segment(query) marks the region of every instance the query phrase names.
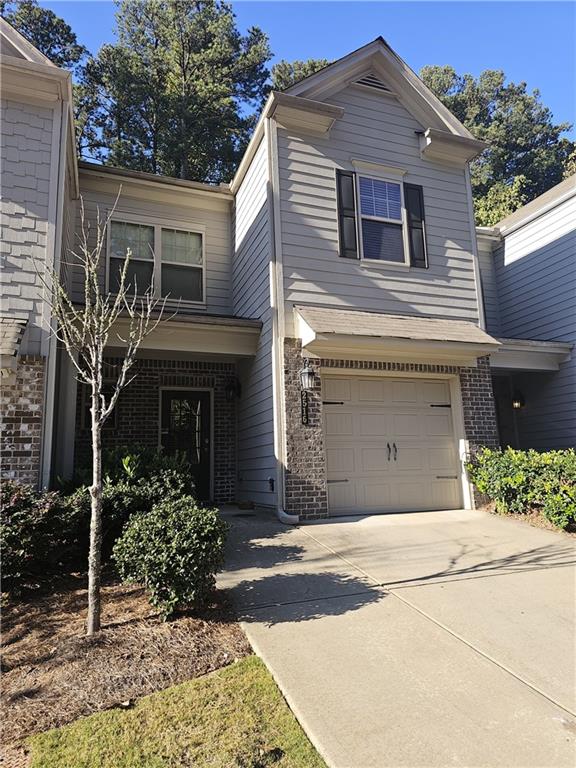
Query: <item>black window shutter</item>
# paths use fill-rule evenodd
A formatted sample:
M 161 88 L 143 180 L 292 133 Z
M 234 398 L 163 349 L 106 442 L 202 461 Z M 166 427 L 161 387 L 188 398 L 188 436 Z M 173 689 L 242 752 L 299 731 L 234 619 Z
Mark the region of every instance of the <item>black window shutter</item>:
M 410 265 L 413 267 L 424 268 L 428 267 L 427 256 L 423 191 L 422 186 L 404 183 L 404 196 L 408 225 L 408 232 L 410 256 Z
M 336 172 L 338 215 L 339 243 L 339 255 L 344 258 L 359 259 L 357 236 L 356 215 L 355 173 L 338 170 Z

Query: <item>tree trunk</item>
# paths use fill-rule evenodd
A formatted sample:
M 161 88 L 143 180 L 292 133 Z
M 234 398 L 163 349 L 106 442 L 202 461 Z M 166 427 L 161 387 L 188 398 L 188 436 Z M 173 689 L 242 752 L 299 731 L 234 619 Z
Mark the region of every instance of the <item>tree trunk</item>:
M 88 608 L 87 635 L 91 636 L 100 631 L 100 619 L 101 609 L 100 602 L 101 568 L 102 520 L 102 460 L 101 427 L 99 416 L 99 404 L 97 395 L 93 392 L 92 399 L 92 445 L 93 471 L 92 484 L 90 489 L 91 506 L 90 541 L 88 564 Z

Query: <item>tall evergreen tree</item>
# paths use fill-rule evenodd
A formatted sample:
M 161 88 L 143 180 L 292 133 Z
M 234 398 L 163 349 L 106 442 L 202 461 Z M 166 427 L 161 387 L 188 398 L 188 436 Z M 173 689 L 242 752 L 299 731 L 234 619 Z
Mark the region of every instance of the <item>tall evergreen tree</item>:
M 561 135 L 572 127 L 567 123 L 554 124 L 552 113 L 542 102 L 538 91 L 527 92 L 526 83 L 506 83 L 503 71 L 486 70 L 476 79 L 470 74 L 459 76 L 451 66 L 427 66 L 422 69 L 420 75 L 426 84 L 474 135 L 488 143 L 489 147 L 471 166 L 472 183 L 478 224 L 491 225 L 560 182 L 563 178 L 570 154 L 574 152 L 575 144 Z
M 0 0 L 0 15 L 7 21 L 42 53 L 58 66 L 76 71 L 82 61 L 88 54 L 88 50 L 78 43 L 76 35 L 68 24 L 51 10 L 40 7 L 36 0 Z
M 217 182 L 231 178 L 245 148 L 255 121 L 254 108 L 261 106 L 269 73 L 265 65 L 271 56 L 266 35 L 257 28 L 250 28 L 245 36 L 238 31 L 231 6 L 219 0 L 121 0 L 117 14 L 117 43 L 103 46 L 94 60 L 87 65 L 84 83 L 86 96 L 98 94 L 97 109 L 91 113 L 98 129 L 93 134 L 94 150 L 99 151 L 104 162 L 125 167 L 184 178 Z
M 327 59 L 311 59 L 303 60 L 296 60 L 292 62 L 283 60 L 272 66 L 272 89 L 281 91 L 285 89 L 325 67 L 330 63 Z

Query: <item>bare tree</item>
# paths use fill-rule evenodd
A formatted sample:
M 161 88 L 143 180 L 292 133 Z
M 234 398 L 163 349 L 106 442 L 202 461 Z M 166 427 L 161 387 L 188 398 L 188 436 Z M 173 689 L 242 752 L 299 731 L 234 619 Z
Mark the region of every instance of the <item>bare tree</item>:
M 105 252 L 107 228 L 114 213 L 119 197 L 105 218 L 98 212 L 94 237 L 91 245 L 91 228 L 86 219 L 83 198 L 80 199 L 81 230 L 77 248 L 71 251 L 76 266 L 82 268 L 84 281 L 84 302 L 82 306 L 74 303 L 61 276 L 54 271 L 40 276 L 45 290 L 45 297 L 53 317 L 51 330 L 63 345 L 71 360 L 76 372 L 76 378 L 89 387 L 91 396 L 92 480 L 90 490 L 91 506 L 90 537 L 88 567 L 88 606 L 87 635 L 93 635 L 100 630 L 101 604 L 102 482 L 102 427 L 114 408 L 121 390 L 135 378 L 129 375 L 141 343 L 161 323 L 166 300 L 155 300 L 151 286 L 139 297 L 136 282 L 129 284 L 127 279 L 131 253 L 128 248 L 118 276 L 118 286 L 114 293 L 102 291 L 99 268 Z M 124 344 L 124 356 L 111 389 L 106 395 L 103 390 L 105 349 L 112 339 Z M 123 334 L 118 329 L 117 322 L 123 317 L 127 320 Z

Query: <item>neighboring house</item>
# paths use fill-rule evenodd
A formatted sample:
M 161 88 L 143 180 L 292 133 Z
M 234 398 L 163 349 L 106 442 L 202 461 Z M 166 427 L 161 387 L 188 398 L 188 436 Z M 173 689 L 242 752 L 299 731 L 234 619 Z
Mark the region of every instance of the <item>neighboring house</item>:
M 485 329 L 468 162 L 485 147 L 466 130 L 380 37 L 282 93 L 272 92 L 236 175 L 229 185 L 213 186 L 79 162 L 78 191 L 69 184 L 64 207 L 74 224 L 60 229 L 79 231 L 78 194 L 83 198 L 88 220 L 111 209 L 120 186 L 123 190 L 109 230 L 101 283 L 113 289 L 119 262 L 129 245 L 134 255 L 131 270 L 141 287 L 151 283 L 158 297 L 169 293 L 178 312 L 146 339 L 135 369 L 138 378 L 122 392 L 105 436 L 107 446 L 143 445 L 185 450 L 192 462 L 199 496 L 220 503 L 239 501 L 271 508 L 287 523 L 339 514 L 468 507 L 474 504 L 463 462 L 478 446 L 499 444 L 489 358 L 503 345 Z M 57 426 L 53 442 L 51 476 L 67 476 L 88 457 L 89 433 L 85 395 L 59 349 L 57 386 L 52 401 Z M 82 304 L 81 272 L 71 263 L 65 274 L 73 299 Z M 118 362 L 121 342 L 109 349 L 110 374 Z M 72 262 L 63 242 L 63 263 Z
M 43 283 L 51 270 L 60 268 L 64 229 L 71 217 L 72 209 L 64 204 L 65 198 L 78 193 L 73 126 L 71 117 L 72 97 L 70 74 L 56 67 L 5 22 L 0 20 L 1 93 L 0 134 L 2 231 L 0 249 L 0 305 L 2 430 L 1 444 L 3 475 L 26 483 L 47 485 L 50 479 L 54 424 L 54 395 L 56 383 L 56 343 L 49 331 L 50 315 L 42 296 Z
M 576 174 L 559 184 L 500 222 L 493 229 L 478 228 L 479 257 L 488 332 L 501 339 L 502 346 L 491 360 L 501 444 L 522 448 L 550 449 L 576 447 L 576 356 L 571 352 L 576 340 Z

